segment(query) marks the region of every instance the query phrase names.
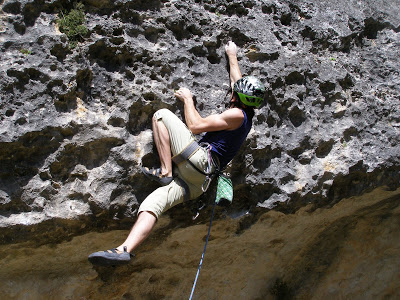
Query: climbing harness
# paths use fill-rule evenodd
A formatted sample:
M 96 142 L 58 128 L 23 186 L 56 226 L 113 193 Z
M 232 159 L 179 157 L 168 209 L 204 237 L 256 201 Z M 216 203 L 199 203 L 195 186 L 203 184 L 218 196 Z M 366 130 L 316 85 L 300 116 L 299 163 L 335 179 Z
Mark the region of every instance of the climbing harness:
M 206 147 L 208 162 L 208 164 L 205 171 L 206 177 L 206 178 L 202 186 L 202 191 L 205 192 L 207 191 L 212 180 L 215 174 L 216 174 L 219 172 L 219 168 L 217 166 L 214 172 L 212 172 L 212 158 L 211 149 L 212 149 L 211 145 L 207 144 Z
M 184 161 L 188 162 L 195 170 L 205 176 L 205 180 L 202 186 L 202 191 L 205 192 L 207 191 L 214 176 L 219 173 L 219 162 L 218 158 L 212 155 L 211 145 L 207 144 L 200 144 L 195 141 L 193 141 L 181 152 L 173 157 L 172 156 L 172 160 L 177 166 Z M 208 164 L 204 170 L 200 170 L 195 164 L 190 161 L 190 159 L 194 153 L 198 151 L 200 148 L 204 148 L 207 152 Z M 214 165 L 214 171 L 211 170 Z

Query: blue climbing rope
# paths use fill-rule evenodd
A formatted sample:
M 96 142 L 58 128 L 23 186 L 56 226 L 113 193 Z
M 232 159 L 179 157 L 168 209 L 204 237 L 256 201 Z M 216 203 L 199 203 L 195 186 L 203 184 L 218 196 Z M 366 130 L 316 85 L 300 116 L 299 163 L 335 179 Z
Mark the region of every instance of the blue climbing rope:
M 197 282 L 200 271 L 203 261 L 205 255 L 206 249 L 210 234 L 212 222 L 214 214 L 215 206 L 216 206 L 216 202 L 214 199 L 214 202 L 211 217 L 208 232 L 204 248 L 202 255 L 197 272 L 196 277 L 194 282 L 189 300 L 191 300 L 193 296 L 194 292 Z

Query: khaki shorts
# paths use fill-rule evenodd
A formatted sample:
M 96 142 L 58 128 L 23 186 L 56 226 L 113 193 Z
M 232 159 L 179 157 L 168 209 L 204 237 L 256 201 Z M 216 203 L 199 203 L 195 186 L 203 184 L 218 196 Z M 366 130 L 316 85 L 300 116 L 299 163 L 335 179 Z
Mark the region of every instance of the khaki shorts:
M 186 184 L 188 188 L 188 194 L 187 199 L 194 199 L 200 196 L 203 192 L 201 188 L 205 180 L 205 176 L 192 167 L 187 161 L 184 161 L 177 166 L 174 166 L 174 179 L 169 185 L 160 187 L 150 194 L 146 198 L 139 207 L 139 213 L 143 211 L 150 211 L 158 218 L 164 212 L 174 206 L 184 201 L 185 188 L 184 185 Z M 158 122 L 163 122 L 169 132 L 172 156 L 174 156 L 182 152 L 191 142 L 195 141 L 195 137 L 187 127 L 177 116 L 167 109 L 161 109 L 156 112 L 153 117 Z M 206 149 L 200 148 L 190 157 L 190 161 L 200 170 L 204 170 L 208 165 L 208 155 Z

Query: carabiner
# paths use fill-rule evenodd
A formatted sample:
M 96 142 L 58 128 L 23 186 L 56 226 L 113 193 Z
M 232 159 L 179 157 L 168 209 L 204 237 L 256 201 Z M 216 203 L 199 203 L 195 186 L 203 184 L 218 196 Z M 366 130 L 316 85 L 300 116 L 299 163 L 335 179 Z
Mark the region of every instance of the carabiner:
M 203 193 L 207 191 L 212 180 L 212 177 L 208 176 L 206 176 L 206 178 L 202 186 L 202 189 Z

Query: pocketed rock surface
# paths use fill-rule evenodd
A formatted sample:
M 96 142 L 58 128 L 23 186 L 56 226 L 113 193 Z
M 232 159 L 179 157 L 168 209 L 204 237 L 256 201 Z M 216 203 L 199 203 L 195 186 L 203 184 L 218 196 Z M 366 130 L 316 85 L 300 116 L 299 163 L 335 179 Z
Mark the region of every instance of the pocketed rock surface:
M 80 248 L 78 265 L 82 266 L 88 252 L 107 248 L 100 237 L 130 227 L 135 219 L 138 205 L 156 186 L 140 173 L 140 165 L 153 166 L 158 160 L 152 140 L 151 117 L 156 110 L 166 107 L 183 118 L 183 106 L 173 97 L 173 91 L 182 86 L 190 88 L 195 96 L 197 107 L 203 116 L 223 111 L 229 95 L 229 75 L 224 46 L 231 39 L 239 46 L 238 60 L 243 73 L 258 76 L 267 86 L 266 104 L 256 111 L 253 129 L 241 150 L 228 169 L 235 187 L 234 205 L 216 215 L 218 224 L 240 225 L 237 238 L 252 234 L 262 242 L 270 241 L 270 233 L 256 226 L 269 214 L 279 214 L 288 219 L 309 207 L 328 211 L 341 204 L 342 199 L 364 194 L 380 187 L 393 192 L 399 187 L 400 145 L 400 115 L 399 2 L 394 0 L 382 1 L 219 1 L 195 0 L 183 1 L 83 1 L 88 32 L 72 50 L 67 36 L 59 31 L 56 19 L 73 8 L 71 1 L 28 1 L 0 0 L 0 242 L 13 249 L 20 243 L 32 243 L 64 262 L 56 248 L 100 232 L 97 247 Z M 298 253 L 289 251 L 281 265 L 270 265 L 280 291 L 286 287 L 296 295 L 307 297 L 314 281 L 324 278 L 326 284 L 313 292 L 323 295 L 337 290 L 330 285 L 342 285 L 347 291 L 362 290 L 372 298 L 398 294 L 399 285 L 390 280 L 372 296 L 373 284 L 367 283 L 358 289 L 355 278 L 364 272 L 360 270 L 353 274 L 330 258 L 312 273 L 305 285 L 299 280 L 310 273 L 311 256 L 296 259 Z M 206 210 L 194 223 L 191 218 L 194 202 L 172 208 L 163 218 L 173 223 L 165 233 L 159 230 L 142 248 L 150 251 L 175 235 L 184 235 L 186 230 L 196 238 L 203 237 L 210 211 Z M 343 236 L 339 234 L 327 244 L 322 238 L 310 248 L 313 253 L 333 246 L 335 255 L 343 255 L 343 261 L 356 259 L 339 246 Z M 356 239 L 369 239 L 376 226 L 385 220 L 378 221 L 354 233 L 350 223 L 335 223 L 349 234 L 357 234 Z M 392 246 L 369 243 L 373 249 L 383 249 L 391 257 L 399 246 L 398 240 L 391 237 Z M 147 263 L 123 271 L 129 273 L 136 267 L 157 282 L 156 270 Z M 272 254 L 267 245 L 253 244 L 249 249 L 267 259 Z M 224 243 L 229 244 L 240 257 L 245 256 L 242 246 L 230 235 Z M 308 232 L 307 217 L 302 222 L 282 230 Z M 175 287 L 187 274 L 183 272 L 172 276 L 166 284 Z M 249 259 L 243 272 L 263 273 Z M 231 271 L 227 261 L 219 269 L 221 281 Z M 387 217 L 395 225 L 396 206 L 388 206 Z M 292 246 L 298 250 L 308 243 L 291 236 Z M 373 275 L 391 261 L 386 257 L 387 264 L 367 266 Z M 221 299 L 220 291 L 214 290 L 202 298 Z M 154 288 L 155 296 L 180 297 L 172 292 L 163 293 Z M 272 276 L 268 281 L 251 281 L 255 289 L 260 284 L 271 285 Z M 320 229 L 334 235 L 327 223 L 321 222 Z M 260 292 L 244 298 L 257 299 L 267 294 Z M 197 264 L 198 254 L 189 262 L 191 270 Z M 241 296 L 238 284 L 231 292 Z M 184 251 L 179 241 L 174 251 Z M 353 275 L 353 286 L 344 280 Z M 211 193 L 202 200 L 212 202 Z M 328 269 L 334 272 L 329 276 L 323 275 Z M 287 276 L 282 270 L 294 270 Z M 355 247 L 368 256 L 367 250 Z

